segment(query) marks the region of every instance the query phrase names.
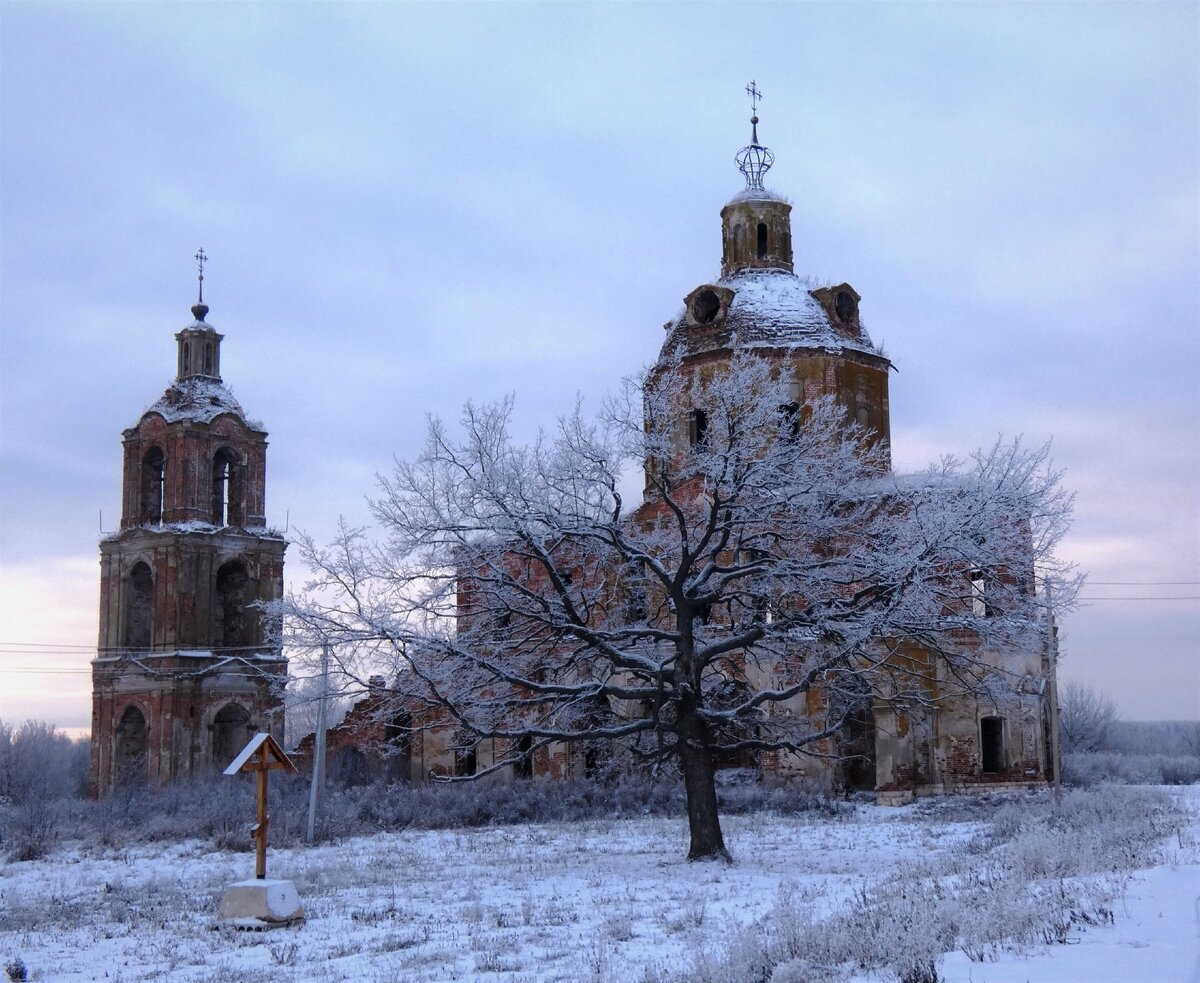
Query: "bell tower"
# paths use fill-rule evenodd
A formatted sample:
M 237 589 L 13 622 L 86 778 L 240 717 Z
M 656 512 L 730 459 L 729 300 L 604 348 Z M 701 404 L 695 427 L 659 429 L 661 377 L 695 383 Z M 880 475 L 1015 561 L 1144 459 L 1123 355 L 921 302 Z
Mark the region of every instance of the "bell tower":
M 121 528 L 100 543 L 101 581 L 98 650 L 93 664 L 92 787 L 101 796 L 119 782 L 141 780 L 160 782 L 224 768 L 256 730 L 282 737 L 282 691 L 287 672 L 272 618 L 261 605 L 282 598 L 285 539 L 265 524 L 266 432 L 246 415 L 220 376 L 221 335 L 205 320 L 209 310 L 202 297 L 204 250 L 199 251 L 201 296 L 191 310 L 194 320 L 177 333 L 176 379 L 123 435 L 123 483 Z

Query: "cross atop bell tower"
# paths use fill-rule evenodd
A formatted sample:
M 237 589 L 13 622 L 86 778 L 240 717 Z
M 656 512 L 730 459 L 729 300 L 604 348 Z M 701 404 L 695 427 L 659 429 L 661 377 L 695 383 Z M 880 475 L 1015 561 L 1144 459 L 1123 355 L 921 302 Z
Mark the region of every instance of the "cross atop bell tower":
M 203 302 L 204 266 L 209 258 L 201 246 L 195 256 L 198 266 L 198 302 L 190 308 L 195 321 L 176 334 L 178 350 L 177 361 L 177 382 L 191 378 L 200 378 L 220 382 L 220 345 L 224 336 L 215 331 L 205 320 L 210 308 Z

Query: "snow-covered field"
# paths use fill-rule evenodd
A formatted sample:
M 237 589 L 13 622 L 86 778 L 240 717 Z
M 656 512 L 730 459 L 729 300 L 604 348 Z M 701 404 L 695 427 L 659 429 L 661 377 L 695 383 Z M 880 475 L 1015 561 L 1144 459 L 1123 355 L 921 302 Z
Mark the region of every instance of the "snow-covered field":
M 723 821 L 736 863 L 687 863 L 685 822 L 657 817 L 511 827 L 378 834 L 311 849 L 272 850 L 268 875 L 295 880 L 308 914 L 305 926 L 268 932 L 241 932 L 216 926 L 215 914 L 226 884 L 252 876 L 253 854 L 220 852 L 199 841 L 124 849 L 70 848 L 39 861 L 0 866 L 0 965 L 21 958 L 32 980 L 328 981 L 365 980 L 627 981 L 704 978 L 709 956 L 717 956 L 745 925 L 797 902 L 826 912 L 891 874 L 967 856 L 980 824 L 924 814 L 917 809 L 862 806 L 848 817 L 745 815 Z M 963 952 L 949 952 L 939 970 L 949 983 L 1200 983 L 1200 787 L 1172 790 L 1190 808 L 1190 823 L 1163 845 L 1161 864 L 1134 874 L 1112 904 L 1115 922 L 1069 932 L 1068 944 L 1030 947 L 1023 953 L 1001 952 L 994 961 L 971 962 Z

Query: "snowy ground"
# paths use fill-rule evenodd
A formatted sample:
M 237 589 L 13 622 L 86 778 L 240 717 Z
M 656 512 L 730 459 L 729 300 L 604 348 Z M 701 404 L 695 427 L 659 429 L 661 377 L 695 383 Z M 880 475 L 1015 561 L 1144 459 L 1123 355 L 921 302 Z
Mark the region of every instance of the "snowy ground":
M 719 948 L 735 930 L 774 909 L 784 895 L 832 905 L 883 874 L 946 854 L 973 836 L 974 824 L 921 817 L 915 810 L 862 806 L 851 818 L 731 816 L 723 824 L 737 863 L 687 864 L 684 822 L 657 818 L 446 831 L 414 831 L 360 838 L 314 849 L 272 850 L 268 874 L 295 880 L 309 916 L 304 927 L 263 933 L 217 929 L 214 918 L 225 885 L 252 875 L 253 856 L 218 852 L 198 841 L 121 850 L 66 850 L 46 860 L 0 866 L 0 965 L 20 956 L 33 980 L 173 980 L 214 982 L 367 980 L 630 981 L 667 970 L 687 978 L 699 952 Z M 1200 983 L 1200 786 L 1175 791 L 1190 802 L 1191 826 L 1165 846 L 1164 865 L 1136 874 L 1116 904 L 1116 923 L 1072 934 L 1070 942 L 982 964 L 950 952 L 941 967 L 948 983 Z

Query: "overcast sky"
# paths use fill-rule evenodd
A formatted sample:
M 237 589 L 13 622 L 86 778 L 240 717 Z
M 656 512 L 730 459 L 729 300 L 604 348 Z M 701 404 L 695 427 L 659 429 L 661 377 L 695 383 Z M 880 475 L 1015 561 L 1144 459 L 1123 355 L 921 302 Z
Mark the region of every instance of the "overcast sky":
M 173 379 L 176 331 L 191 320 L 197 247 L 206 249 L 208 321 L 224 334 L 222 374 L 248 412 L 269 430 L 268 521 L 326 536 L 339 513 L 363 522 L 375 474 L 418 449 L 427 413 L 456 418 L 462 403 L 514 394 L 526 434 L 584 396 L 591 404 L 654 357 L 684 295 L 719 274 L 721 206 L 743 185 L 732 156 L 749 139 L 747 81 L 762 89 L 760 136 L 777 156 L 768 184 L 791 198 L 796 271 L 856 287 L 868 331 L 895 363 L 890 402 L 896 466 L 906 470 L 1016 434 L 1052 448 L 1077 496 L 1077 522 L 1064 552 L 1091 573 L 1084 606 L 1065 620 L 1063 675 L 1103 689 L 1128 718 L 1200 718 L 1200 69 L 1200 8 L 1195 4 L 132 4 L 4 3 L 0 17 L 0 719 L 87 727 L 90 715 L 89 649 L 97 641 L 98 534 L 119 524 L 121 435 Z M 305 574 L 293 556 L 290 583 Z

